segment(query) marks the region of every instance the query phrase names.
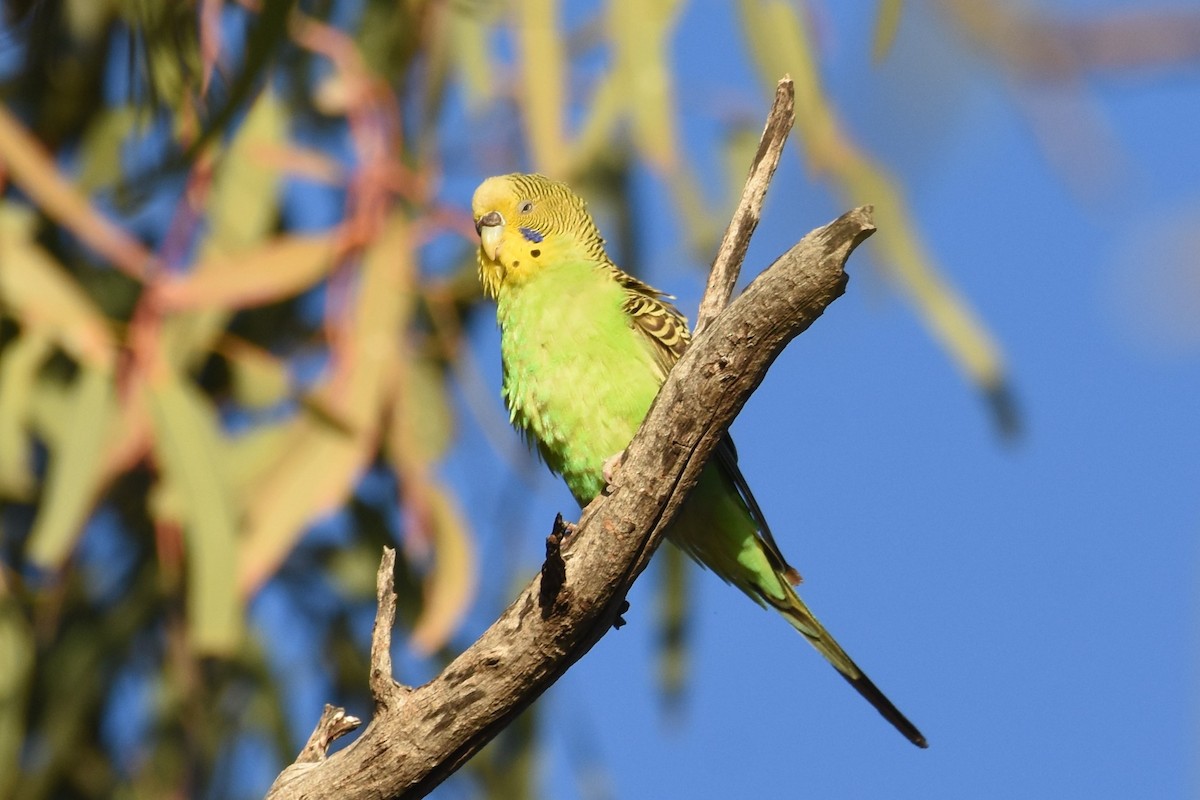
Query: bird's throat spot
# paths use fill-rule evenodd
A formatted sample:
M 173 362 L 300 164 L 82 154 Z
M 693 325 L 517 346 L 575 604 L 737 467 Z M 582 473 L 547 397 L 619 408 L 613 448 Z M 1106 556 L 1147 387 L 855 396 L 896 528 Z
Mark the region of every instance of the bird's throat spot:
M 541 253 L 540 249 L 534 249 L 530 251 L 530 255 L 535 258 L 539 257 Z

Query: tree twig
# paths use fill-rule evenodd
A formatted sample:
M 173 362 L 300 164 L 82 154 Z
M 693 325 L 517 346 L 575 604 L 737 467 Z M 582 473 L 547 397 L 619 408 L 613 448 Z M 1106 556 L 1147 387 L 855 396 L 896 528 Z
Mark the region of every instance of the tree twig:
M 560 512 L 556 517 L 552 533 L 546 538 L 546 556 L 541 571 L 541 579 L 539 589 L 539 604 L 543 618 L 547 618 L 561 608 L 559 598 L 566 580 L 566 569 L 561 550 L 564 539 L 568 532 L 568 525 Z
M 272 788 L 270 800 L 373 797 L 422 797 L 442 782 L 538 697 L 608 631 L 618 616 L 627 590 L 645 567 L 718 441 L 786 343 L 804 331 L 845 288 L 843 265 L 852 250 L 874 230 L 869 208 L 859 208 L 806 236 L 768 269 L 695 340 L 669 374 L 650 413 L 624 456 L 618 485 L 586 507 L 577 530 L 560 544 L 570 601 L 545 618 L 539 611 L 540 574 L 485 633 L 429 683 L 411 690 L 394 687 L 363 734 L 347 748 L 301 770 L 289 767 Z
M 728 304 L 738 277 L 752 235 L 760 219 L 763 202 L 794 121 L 794 86 L 790 77 L 786 76 L 778 82 L 774 101 L 766 122 L 763 133 L 738 205 L 724 234 L 709 274 L 705 292 L 700 304 L 694 329 L 695 334 L 701 333 Z
M 377 576 L 377 613 L 372 632 L 371 649 L 371 668 L 369 676 L 369 684 L 373 698 L 377 706 L 385 705 L 398 690 L 408 690 L 394 680 L 391 655 L 391 632 L 394 625 L 397 598 L 394 589 L 395 549 L 385 546 Z
M 845 289 L 844 263 L 853 249 L 874 231 L 869 208 L 858 208 L 804 237 L 752 283 L 743 295 L 726 308 L 781 150 L 793 120 L 792 84 L 786 76 L 781 82 L 742 199 L 719 250 L 702 304 L 695 339 L 669 374 L 641 428 L 625 452 L 617 484 L 586 507 L 578 526 L 562 525 L 561 514 L 547 543 L 547 561 L 539 575 L 489 629 L 430 682 L 412 690 L 393 681 L 389 643 L 396 605 L 391 583 L 395 552 L 386 548 L 377 581 L 378 615 L 372 641 L 371 688 L 377 702 L 374 719 L 355 743 L 326 759 L 312 751 L 333 740 L 322 733 L 328 711 L 298 761 L 279 775 L 267 799 L 423 797 L 462 765 L 538 697 L 622 618 L 627 590 L 644 569 L 722 435 L 786 344 L 810 325 Z

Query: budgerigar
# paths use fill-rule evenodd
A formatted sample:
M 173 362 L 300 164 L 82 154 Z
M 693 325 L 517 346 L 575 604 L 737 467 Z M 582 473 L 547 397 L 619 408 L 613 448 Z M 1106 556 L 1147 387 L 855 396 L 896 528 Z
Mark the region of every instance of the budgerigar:
M 513 424 L 533 439 L 550 469 L 561 475 L 582 507 L 605 489 L 605 463 L 628 446 L 672 366 L 690 341 L 686 321 L 659 291 L 619 269 L 607 256 L 604 243 L 583 202 L 568 186 L 539 175 L 513 174 L 484 180 L 473 196 L 473 216 L 480 239 L 479 274 L 485 294 L 496 300 L 503 364 L 503 393 Z M 668 532 L 669 540 L 761 605 L 774 609 L 810 642 L 864 698 L 915 745 L 926 747 L 925 737 L 863 673 L 809 610 L 793 589 L 800 576 L 785 560 L 737 464 L 731 441 L 726 437 Z

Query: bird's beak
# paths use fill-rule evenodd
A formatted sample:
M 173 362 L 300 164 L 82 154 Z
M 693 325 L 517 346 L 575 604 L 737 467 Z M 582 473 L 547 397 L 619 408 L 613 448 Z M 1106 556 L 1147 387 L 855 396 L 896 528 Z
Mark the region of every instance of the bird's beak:
M 479 236 L 483 251 L 491 261 L 496 261 L 499 253 L 503 231 L 504 219 L 498 211 L 491 211 L 479 218 L 476 222 L 476 229 Z

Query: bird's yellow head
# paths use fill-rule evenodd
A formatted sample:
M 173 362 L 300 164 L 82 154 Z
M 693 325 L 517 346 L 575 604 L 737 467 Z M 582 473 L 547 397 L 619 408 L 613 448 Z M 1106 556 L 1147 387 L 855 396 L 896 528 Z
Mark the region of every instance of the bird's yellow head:
M 480 238 L 479 263 L 481 283 L 487 295 L 496 299 L 503 288 L 519 284 L 535 274 L 552 259 L 579 258 L 607 260 L 602 240 L 582 200 L 567 185 L 536 174 L 514 174 L 488 178 L 476 189 L 472 203 L 475 226 Z

